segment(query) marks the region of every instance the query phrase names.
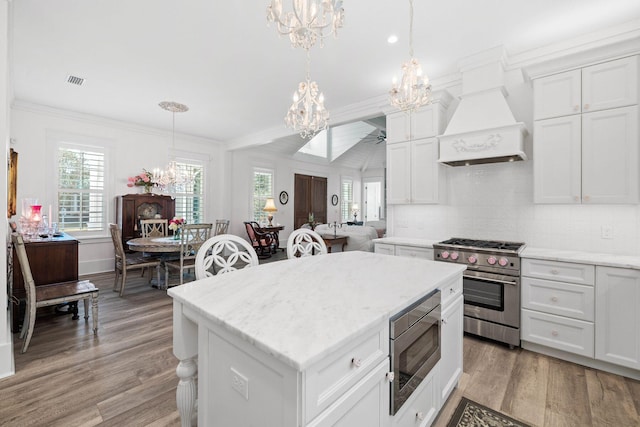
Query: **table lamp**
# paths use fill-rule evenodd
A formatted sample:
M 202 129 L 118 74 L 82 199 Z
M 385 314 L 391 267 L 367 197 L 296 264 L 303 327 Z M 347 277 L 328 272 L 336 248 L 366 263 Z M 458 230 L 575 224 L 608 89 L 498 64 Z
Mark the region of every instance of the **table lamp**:
M 357 222 L 357 216 L 359 212 L 359 207 L 357 203 L 355 203 L 352 205 L 352 209 L 354 217 L 354 223 Z
M 272 225 L 273 216 L 273 212 L 277 212 L 277 209 L 275 205 L 274 200 L 273 198 L 267 198 L 263 211 L 264 211 L 268 213 L 268 217 L 267 218 L 269 222 L 269 224 L 270 228 L 273 224 Z

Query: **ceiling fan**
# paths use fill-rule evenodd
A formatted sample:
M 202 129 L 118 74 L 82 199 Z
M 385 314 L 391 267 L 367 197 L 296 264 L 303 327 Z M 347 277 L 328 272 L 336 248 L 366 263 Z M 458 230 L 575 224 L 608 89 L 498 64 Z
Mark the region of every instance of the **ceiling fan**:
M 378 144 L 386 142 L 386 131 L 382 129 L 378 129 L 377 131 L 372 132 L 363 138 L 361 141 L 365 143 L 373 143 Z

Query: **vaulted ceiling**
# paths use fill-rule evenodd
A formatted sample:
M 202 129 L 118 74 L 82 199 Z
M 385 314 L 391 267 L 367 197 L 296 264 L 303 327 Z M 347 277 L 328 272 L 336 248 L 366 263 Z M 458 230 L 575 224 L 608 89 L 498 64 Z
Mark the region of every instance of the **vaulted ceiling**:
M 171 129 L 171 115 L 157 106 L 160 101 L 169 100 L 188 104 L 190 111 L 176 117 L 176 131 L 227 142 L 268 129 L 274 129 L 286 136 L 283 118 L 290 104 L 293 91 L 305 75 L 305 53 L 291 48 L 287 39 L 278 37 L 274 28 L 267 25 L 265 11 L 269 1 L 155 0 L 19 0 L 13 2 L 11 67 L 13 93 L 17 102 L 28 102 L 166 129 Z M 456 71 L 458 59 L 502 44 L 509 53 L 521 52 L 616 26 L 640 27 L 640 0 L 457 0 L 439 1 L 415 0 L 414 45 L 415 54 L 432 80 Z M 311 53 L 311 77 L 318 82 L 331 112 L 387 94 L 392 76 L 398 75 L 401 62 L 408 59 L 408 2 L 400 0 L 344 0 L 345 24 L 336 39 L 328 38 L 323 48 L 314 48 Z M 87 79 L 84 85 L 76 86 L 65 82 L 69 74 Z M 393 45 L 386 42 L 390 34 L 397 34 L 400 40 Z

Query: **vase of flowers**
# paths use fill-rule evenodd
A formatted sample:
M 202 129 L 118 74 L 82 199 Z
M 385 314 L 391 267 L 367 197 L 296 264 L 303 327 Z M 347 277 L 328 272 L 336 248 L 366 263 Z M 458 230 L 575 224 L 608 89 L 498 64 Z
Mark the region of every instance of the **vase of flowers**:
M 173 217 L 169 222 L 169 226 L 168 224 L 169 229 L 173 231 L 173 238 L 177 241 L 180 237 L 180 233 L 182 225 L 184 225 L 185 222 L 183 218 Z
M 153 173 L 143 168 L 142 173 L 141 173 L 130 178 L 129 176 L 127 186 L 130 187 L 143 187 L 145 193 L 150 193 L 153 187 L 158 185 L 155 181 Z

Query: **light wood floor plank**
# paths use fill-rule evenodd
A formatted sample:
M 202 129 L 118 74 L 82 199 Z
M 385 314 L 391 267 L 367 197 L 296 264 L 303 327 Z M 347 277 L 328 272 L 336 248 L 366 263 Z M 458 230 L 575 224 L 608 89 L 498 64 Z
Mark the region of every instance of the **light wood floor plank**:
M 507 347 L 499 346 L 487 346 L 482 358 L 477 365 L 477 369 L 471 374 L 471 381 L 465 392 L 466 397 L 476 402 L 486 406 L 500 408 L 504 398 L 506 390 L 516 358 L 519 350 L 511 350 Z
M 585 368 L 574 364 L 556 359 L 550 359 L 545 416 L 545 426 L 593 426 L 591 416 L 585 374 Z
M 543 426 L 545 412 L 539 408 L 545 408 L 546 395 L 549 373 L 549 365 L 547 357 L 528 351 L 519 351 L 505 392 L 505 397 L 501 407 L 503 412 L 534 426 Z
M 594 425 L 610 425 L 615 426 L 640 425 L 640 414 L 636 410 L 632 396 L 630 394 L 625 381 L 623 377 L 596 370 L 588 369 L 585 371 L 592 418 Z

